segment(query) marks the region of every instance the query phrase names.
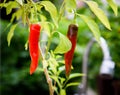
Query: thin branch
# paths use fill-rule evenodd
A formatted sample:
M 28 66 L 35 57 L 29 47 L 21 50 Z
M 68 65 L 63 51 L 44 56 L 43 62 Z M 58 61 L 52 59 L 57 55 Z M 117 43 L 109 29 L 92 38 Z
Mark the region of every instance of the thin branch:
M 44 72 L 47 80 L 47 82 L 49 86 L 50 95 L 54 95 L 53 92 L 54 92 L 52 82 L 52 80 L 49 75 L 48 72 L 47 68 L 44 68 Z M 43 64 L 44 64 L 44 63 L 43 62 Z
M 52 84 L 52 80 L 49 75 L 47 68 L 47 63 L 43 55 L 42 51 L 40 47 L 40 44 L 39 46 L 40 54 L 41 56 L 43 65 L 44 73 L 46 77 L 47 82 L 49 86 L 50 95 L 55 95 L 53 94 L 54 92 L 53 85 Z

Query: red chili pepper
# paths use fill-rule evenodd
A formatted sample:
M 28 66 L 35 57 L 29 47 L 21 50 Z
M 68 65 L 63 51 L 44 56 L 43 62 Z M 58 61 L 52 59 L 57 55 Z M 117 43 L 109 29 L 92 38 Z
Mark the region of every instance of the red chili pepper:
M 67 53 L 66 52 L 64 56 L 65 60 L 65 66 L 66 72 L 66 76 L 70 76 L 69 75 L 71 71 L 71 67 L 73 58 L 74 52 L 76 46 L 77 38 L 78 27 L 76 25 L 72 24 L 70 24 L 68 29 L 67 36 L 68 37 L 72 44 L 71 51 L 70 49 Z
M 31 24 L 30 27 L 29 41 L 29 49 L 31 60 L 30 70 L 30 74 L 34 73 L 34 72 L 36 69 L 38 65 L 39 57 L 40 52 L 39 51 L 39 42 L 38 44 L 39 40 L 41 26 L 38 24 Z

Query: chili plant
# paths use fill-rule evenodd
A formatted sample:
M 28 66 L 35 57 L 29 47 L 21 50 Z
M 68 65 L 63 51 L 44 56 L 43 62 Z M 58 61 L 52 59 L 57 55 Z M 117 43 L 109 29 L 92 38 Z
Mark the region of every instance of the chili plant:
M 44 73 L 46 77 L 46 80 L 49 86 L 49 89 L 50 95 L 52 95 L 55 93 L 59 95 L 66 95 L 66 88 L 70 86 L 78 85 L 79 84 L 78 80 L 77 82 L 68 82 L 73 78 L 82 76 L 85 74 L 79 73 L 71 73 L 72 61 L 74 57 L 74 52 L 76 47 L 77 39 L 78 39 L 77 34 L 79 33 L 78 28 L 79 27 L 80 29 L 80 25 L 78 23 L 77 18 L 79 18 L 83 20 L 91 31 L 93 35 L 99 43 L 100 41 L 100 37 L 101 35 L 100 30 L 98 25 L 93 18 L 85 14 L 81 14 L 77 12 L 77 3 L 78 1 L 83 3 L 87 6 L 83 6 L 84 8 L 89 7 L 86 9 L 90 10 L 99 20 L 107 29 L 111 30 L 111 27 L 108 18 L 105 13 L 100 7 L 99 9 L 98 3 L 94 1 L 80 0 L 63 0 L 59 9 L 52 2 L 48 1 L 43 1 L 27 0 L 16 0 L 10 1 L 4 0 L 0 5 L 1 8 L 4 7 L 6 8 L 6 14 L 10 14 L 12 12 L 12 8 L 13 9 L 17 10 L 14 12 L 10 21 L 10 24 L 6 27 L 9 27 L 12 23 L 12 25 L 9 32 L 7 37 L 8 45 L 9 47 L 12 38 L 14 34 L 14 31 L 18 24 L 23 23 L 24 27 L 28 27 L 29 31 L 29 37 L 27 42 L 26 40 L 25 48 L 29 50 L 31 59 L 30 70 L 30 74 L 36 73 L 35 72 L 38 67 L 39 60 L 41 61 Z M 71 15 L 72 15 L 69 20 L 70 22 L 68 26 L 70 25 L 68 29 L 68 31 L 67 35 L 62 34 L 61 31 L 58 31 L 58 28 L 61 27 L 59 23 L 62 22 L 63 18 L 70 16 Z M 117 16 L 117 5 L 111 0 L 107 0 L 107 1 L 109 5 L 112 9 L 115 15 Z M 50 49 L 54 36 L 56 36 L 59 41 L 54 49 Z M 44 45 L 44 49 L 41 48 L 41 44 L 45 42 L 40 37 L 45 36 L 40 33 L 45 33 L 47 36 L 47 40 L 45 40 L 46 44 Z M 66 77 L 62 76 L 61 73 L 66 71 Z M 49 17 L 45 14 L 48 13 L 50 17 Z M 28 45 L 29 43 L 29 47 L 28 49 Z M 16 20 L 16 22 L 13 21 Z M 62 57 L 65 56 L 64 58 Z

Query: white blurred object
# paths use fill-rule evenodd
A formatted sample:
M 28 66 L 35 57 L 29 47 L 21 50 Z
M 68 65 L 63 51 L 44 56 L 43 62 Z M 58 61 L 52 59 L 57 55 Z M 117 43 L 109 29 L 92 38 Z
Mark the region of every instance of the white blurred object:
M 108 47 L 108 46 L 104 38 L 101 37 L 100 40 L 101 41 L 100 45 L 102 49 L 104 57 L 102 63 L 101 67 L 100 68 L 100 74 L 108 74 L 113 76 L 115 64 L 111 59 L 110 53 Z
M 104 58 L 103 57 L 104 61 L 106 59 L 111 59 L 110 53 L 108 47 L 107 43 L 104 38 L 101 37 L 100 40 L 100 46 L 102 50 Z
M 114 72 L 115 63 L 111 60 L 103 60 L 102 64 L 100 68 L 100 74 L 108 74 L 112 76 L 113 76 Z
M 110 52 L 106 41 L 102 36 L 100 39 L 100 46 L 102 50 L 103 55 L 103 59 L 100 69 L 100 75 L 105 74 L 112 76 L 114 75 L 114 70 L 115 64 L 112 60 L 110 54 Z M 78 95 L 90 95 L 86 92 L 88 91 L 87 83 L 88 79 L 87 81 L 88 77 L 88 60 L 90 51 L 94 43 L 97 42 L 95 38 L 92 38 L 88 44 L 87 43 L 87 47 L 83 55 L 82 71 L 82 73 L 83 73 L 87 76 L 83 76 L 82 79 L 82 83 L 79 83 L 81 84 L 77 87 L 80 89 L 78 93 Z
M 71 10 L 71 12 L 66 11 L 65 14 L 67 19 L 71 20 L 75 18 L 74 17 L 75 15 L 73 10 Z

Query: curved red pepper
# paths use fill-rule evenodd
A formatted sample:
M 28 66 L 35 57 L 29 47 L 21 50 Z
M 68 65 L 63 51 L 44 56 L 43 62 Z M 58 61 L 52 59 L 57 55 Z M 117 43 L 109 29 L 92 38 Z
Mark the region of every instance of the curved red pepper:
M 38 65 L 39 57 L 40 52 L 39 51 L 39 42 L 38 44 L 39 40 L 41 26 L 38 24 L 31 24 L 30 27 L 29 41 L 29 49 L 31 60 L 30 70 L 30 74 L 34 73 L 34 72 L 36 69 Z
M 69 75 L 71 71 L 72 59 L 73 59 L 74 51 L 76 46 L 77 38 L 78 27 L 76 25 L 72 24 L 70 24 L 68 29 L 67 36 L 68 37 L 72 44 L 71 51 L 70 49 L 67 53 L 66 52 L 64 56 L 65 62 L 66 76 L 70 76 Z

